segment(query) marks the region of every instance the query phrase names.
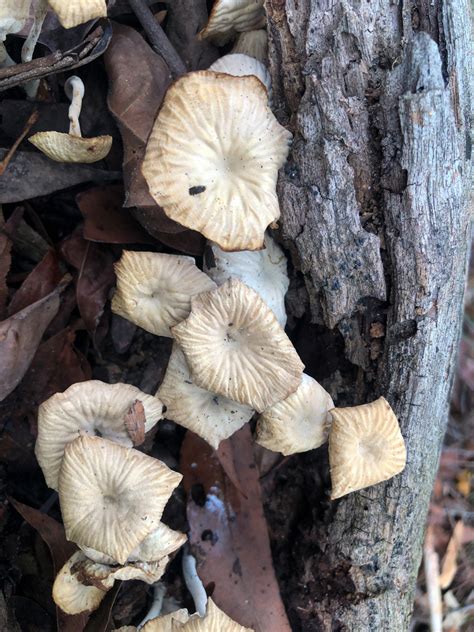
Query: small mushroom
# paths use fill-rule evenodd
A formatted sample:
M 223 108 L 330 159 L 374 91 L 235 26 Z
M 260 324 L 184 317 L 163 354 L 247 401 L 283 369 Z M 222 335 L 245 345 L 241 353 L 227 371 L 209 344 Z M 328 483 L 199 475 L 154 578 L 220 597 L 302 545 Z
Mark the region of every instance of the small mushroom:
M 269 73 L 264 64 L 255 58 L 245 54 L 236 53 L 225 55 L 214 62 L 209 68 L 211 71 L 228 74 L 234 76 L 256 76 L 263 84 L 266 88 L 269 96 L 271 92 L 271 78 Z
M 253 57 L 266 65 L 267 62 L 268 50 L 267 31 L 262 29 L 240 33 L 237 38 L 231 51 L 232 54 L 241 53 Z
M 396 475 L 404 469 L 406 461 L 406 449 L 396 416 L 386 399 L 382 397 L 372 403 L 346 408 L 336 408 L 330 411 L 332 423 L 329 435 L 329 454 L 332 489 L 331 499 L 335 499 L 350 493 L 384 481 Z
M 328 411 L 334 407 L 331 397 L 319 383 L 307 374 L 303 374 L 301 383 L 297 390 L 284 400 L 266 409 L 258 420 L 256 432 L 257 436 L 257 443 L 270 450 L 280 452 L 285 456 L 314 449 L 326 442 L 328 431 Z
M 191 299 L 193 295 L 215 288 L 215 283 L 196 266 L 192 257 L 159 253 L 124 251 L 120 261 L 114 266 L 117 277 L 117 289 L 112 301 L 112 311 L 141 327 L 147 331 L 156 335 L 171 337 L 170 328 L 187 317 L 191 308 Z
M 82 137 L 79 120 L 85 88 L 81 78 L 72 75 L 66 82 L 64 87 L 66 94 L 71 101 L 69 112 L 70 125 L 68 134 L 55 131 L 38 132 L 27 139 L 42 152 L 51 159 L 58 162 L 75 163 L 94 163 L 106 157 L 111 149 L 112 137 L 108 135 L 86 138 Z
M 257 293 L 239 280 L 232 278 L 216 289 L 193 297 L 191 313 L 186 320 L 172 328 L 173 335 L 183 350 L 194 381 L 200 387 L 251 407 L 260 412 L 294 392 L 300 384 L 304 366 L 290 341 L 271 310 Z
M 238 33 L 263 28 L 266 23 L 265 13 L 263 8 L 264 0 L 216 0 L 212 8 L 207 25 L 200 31 L 199 36 L 202 39 L 208 39 L 218 46 L 222 46 L 232 39 Z
M 208 245 L 212 250 L 212 257 L 205 258 L 204 271 L 219 285 L 232 277 L 238 278 L 257 292 L 274 313 L 282 327 L 286 326 L 287 316 L 285 306 L 285 296 L 289 286 L 289 280 L 287 270 L 287 259 L 282 249 L 269 235 L 265 234 L 264 243 L 266 248 L 256 251 L 225 252 L 215 244 Z M 205 263 L 210 258 L 211 263 Z
M 254 412 L 251 407 L 236 402 L 201 388 L 195 384 L 184 355 L 179 347 L 175 342 L 164 379 L 157 393 L 158 397 L 162 400 L 166 407 L 166 418 L 172 420 L 196 433 L 208 442 L 213 448 L 217 449 L 220 442 L 233 434 L 252 418 Z
M 67 538 L 72 541 L 95 549 L 124 564 L 134 549 L 152 532 L 158 528 L 163 510 L 173 490 L 179 483 L 183 476 L 171 470 L 163 463 L 132 448 L 127 448 L 102 438 L 83 435 L 66 446 L 59 477 L 59 498 Z
M 47 485 L 57 491 L 59 472 L 66 445 L 78 437 L 80 433 L 102 436 L 127 447 L 133 447 L 133 442 L 127 429 L 125 417 L 132 404 L 138 399 L 143 405 L 145 413 L 145 431 L 150 430 L 162 417 L 163 406 L 161 400 L 142 392 L 136 387 L 126 384 L 109 384 L 96 380 L 91 380 L 71 385 L 64 393 L 57 393 L 41 404 L 38 414 L 38 434 L 35 449 L 36 456 L 45 477 Z
M 268 106 L 268 95 L 263 85 L 255 76 L 235 77 L 210 71 L 191 72 L 179 79 L 169 88 L 149 139 L 142 170 L 152 196 L 170 218 L 189 228 L 200 232 L 225 250 L 255 250 L 263 247 L 265 228 L 279 217 L 280 213 L 276 189 L 278 170 L 284 164 L 288 151 L 291 134 L 279 124 Z
M 5 47 L 4 43 L 8 35 L 18 33 L 23 27 L 29 15 L 30 0 L 2 0 L 0 4 L 0 67 L 7 65 L 14 65 L 15 62 L 10 58 Z

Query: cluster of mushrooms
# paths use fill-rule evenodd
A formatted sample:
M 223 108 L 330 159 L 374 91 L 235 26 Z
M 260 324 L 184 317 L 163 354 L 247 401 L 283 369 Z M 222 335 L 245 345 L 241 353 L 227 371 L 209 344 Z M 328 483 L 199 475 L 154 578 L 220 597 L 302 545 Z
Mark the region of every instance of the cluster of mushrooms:
M 385 398 L 350 408 L 335 408 L 330 393 L 303 371 L 304 367 L 284 329 L 286 323 L 285 296 L 289 283 L 285 253 L 267 231 L 280 217 L 276 186 L 278 174 L 288 155 L 291 134 L 277 122 L 269 106 L 271 87 L 266 60 L 266 38 L 263 0 L 217 0 L 207 25 L 199 35 L 220 46 L 234 40 L 234 48 L 205 71 L 191 72 L 176 80 L 168 90 L 149 139 L 142 170 L 152 196 L 170 219 L 201 233 L 209 240 L 203 271 L 192 257 L 150 252 L 125 251 L 116 266 L 117 284 L 111 310 L 153 334 L 175 340 L 166 373 L 155 398 L 127 384 L 110 385 L 94 380 L 77 384 L 43 402 L 39 412 L 36 454 L 49 486 L 58 491 L 67 538 L 80 547 L 58 574 L 53 588 L 54 601 L 70 615 L 95 609 L 116 580 L 140 579 L 153 585 L 160 579 L 171 557 L 187 539 L 160 521 L 166 504 L 182 477 L 163 463 L 137 450 L 146 434 L 163 416 L 195 432 L 214 448 L 257 415 L 256 440 L 262 447 L 288 455 L 315 449 L 328 440 L 333 499 L 391 478 L 405 467 L 406 450 L 397 419 Z M 71 77 L 64 88 L 71 100 L 69 135 L 49 132 L 34 135 L 30 141 L 53 160 L 89 162 L 102 157 L 110 150 L 111 138 L 81 139 L 79 119 L 84 88 L 79 78 Z M 140 628 L 147 631 L 245 631 L 208 600 L 206 616 L 192 615 L 183 610 L 154 618 Z M 66 28 L 107 13 L 104 0 L 47 1 Z M 30 2 L 13 2 L 18 11 Z M 0 17 L 0 40 L 6 32 Z

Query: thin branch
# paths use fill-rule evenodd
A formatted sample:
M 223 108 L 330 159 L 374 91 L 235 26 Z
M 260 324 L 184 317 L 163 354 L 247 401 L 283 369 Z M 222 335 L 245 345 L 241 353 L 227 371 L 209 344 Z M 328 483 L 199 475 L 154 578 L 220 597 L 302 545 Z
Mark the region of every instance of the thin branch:
M 176 77 L 186 73 L 186 69 L 185 65 L 164 32 L 155 19 L 153 14 L 144 0 L 129 0 L 130 5 L 142 26 L 154 50 L 162 57 L 169 67 L 172 74 Z
M 30 116 L 22 132 L 4 157 L 0 164 L 0 176 L 4 174 L 10 162 L 18 147 L 28 133 L 39 118 L 39 114 L 37 110 L 34 110 Z

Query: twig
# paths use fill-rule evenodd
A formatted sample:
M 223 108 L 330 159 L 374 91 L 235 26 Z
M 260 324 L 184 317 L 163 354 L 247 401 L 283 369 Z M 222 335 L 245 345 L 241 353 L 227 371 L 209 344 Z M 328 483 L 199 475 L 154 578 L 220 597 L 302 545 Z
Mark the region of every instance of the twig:
M 12 158 L 18 147 L 28 133 L 32 127 L 37 121 L 39 117 L 39 112 L 36 110 L 34 110 L 28 119 L 22 132 L 4 157 L 0 164 L 0 176 L 3 175 L 9 164 Z
M 186 73 L 186 69 L 185 65 L 164 32 L 155 19 L 151 11 L 144 0 L 129 0 L 130 5 L 142 26 L 148 37 L 153 49 L 162 57 L 169 67 L 172 74 L 176 77 Z
M 432 531 L 429 526 L 426 533 L 424 548 L 424 568 L 430 614 L 430 628 L 431 632 L 442 632 L 442 599 L 439 578 L 439 558 L 434 548 Z

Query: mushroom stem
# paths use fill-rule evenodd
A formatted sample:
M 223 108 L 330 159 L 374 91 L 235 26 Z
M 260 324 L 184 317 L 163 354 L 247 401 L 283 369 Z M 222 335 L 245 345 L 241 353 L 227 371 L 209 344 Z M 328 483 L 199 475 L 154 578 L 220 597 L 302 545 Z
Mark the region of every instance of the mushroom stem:
M 35 48 L 39 38 L 48 8 L 48 4 L 47 0 L 38 0 L 33 17 L 33 23 L 30 31 L 23 45 L 21 53 L 21 59 L 24 64 L 32 60 Z M 39 80 L 34 80 L 24 85 L 24 89 L 29 98 L 35 98 L 39 87 Z
M 85 90 L 84 84 L 80 78 L 76 75 L 69 77 L 65 84 L 64 89 L 67 96 L 71 102 L 68 113 L 69 119 L 70 121 L 69 134 L 73 136 L 80 137 L 82 136 L 79 120 L 82 106 L 82 101 L 84 96 Z
M 139 630 L 149 621 L 159 616 L 161 613 L 164 597 L 166 593 L 166 586 L 160 581 L 154 584 L 154 594 L 152 603 L 148 612 L 144 618 L 137 627 L 137 630 Z
M 186 551 L 183 551 L 182 566 L 183 576 L 187 587 L 193 598 L 195 604 L 196 610 L 200 617 L 204 617 L 206 615 L 207 603 L 207 595 L 202 582 L 197 573 L 196 566 L 196 560 L 193 555 Z

